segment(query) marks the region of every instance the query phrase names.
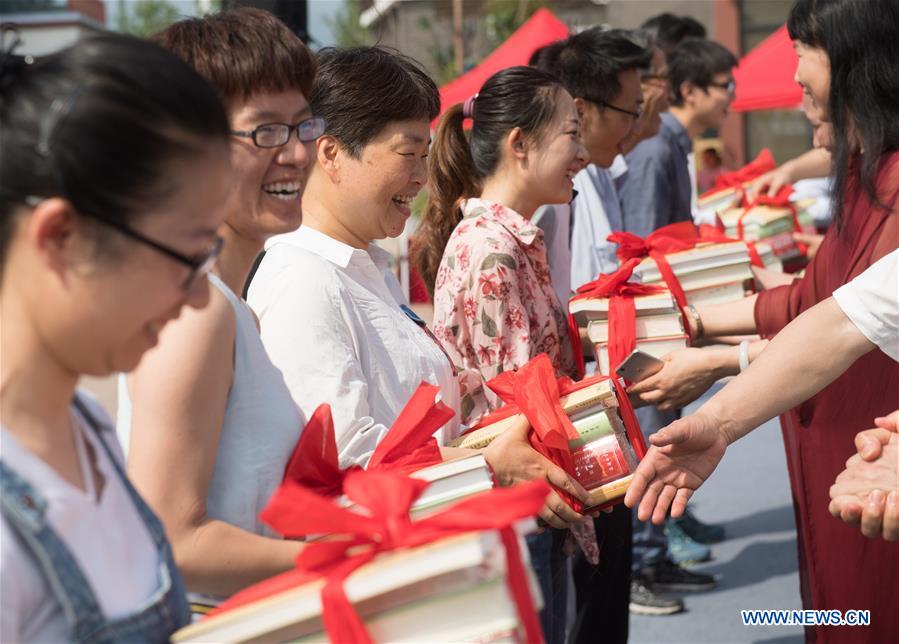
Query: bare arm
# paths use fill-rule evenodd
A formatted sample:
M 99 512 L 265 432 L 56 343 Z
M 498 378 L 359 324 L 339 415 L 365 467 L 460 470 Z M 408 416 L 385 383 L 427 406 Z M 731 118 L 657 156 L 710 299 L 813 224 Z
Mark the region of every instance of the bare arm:
M 757 293 L 735 302 L 725 304 L 697 306 L 696 310 L 699 315 L 702 325 L 702 335 L 698 334 L 694 321 L 690 317 L 690 333 L 693 340 L 701 337 L 743 335 L 753 334 L 757 332 L 754 314 Z
M 832 382 L 860 357 L 875 348 L 846 316 L 833 298 L 828 298 L 802 314 L 780 332 L 747 370 L 730 383 L 704 406 L 722 421 L 723 430 L 731 443 L 772 417 L 808 399 Z M 753 400 L 753 405 L 745 405 L 746 400 Z
M 765 194 L 774 195 L 784 186 L 803 179 L 826 177 L 830 175 L 832 168 L 832 158 L 830 152 L 823 148 L 816 148 L 786 162 L 774 170 L 763 175 L 756 180 L 753 187 Z
M 650 437 L 652 447 L 636 471 L 625 501 L 630 508 L 639 504 L 638 516 L 642 521 L 651 516 L 654 523 L 661 523 L 670 505 L 673 517 L 682 514 L 691 495 L 712 473 L 729 445 L 765 421 L 807 399 L 832 382 L 858 358 L 874 348 L 845 315 L 832 297 L 801 314 L 780 332 L 747 370 L 732 381 L 694 414 L 678 420 Z
M 210 306 L 200 312 L 186 308 L 180 319 L 170 324 L 161 335 L 160 345 L 145 356 L 129 383 L 133 406 L 132 429 L 128 463 L 129 475 L 164 523 L 179 567 L 184 575 L 188 590 L 226 596 L 244 587 L 290 568 L 303 544 L 256 535 L 206 515 L 206 497 L 215 462 L 228 393 L 232 381 L 235 322 L 230 304 L 217 289 L 210 288 Z

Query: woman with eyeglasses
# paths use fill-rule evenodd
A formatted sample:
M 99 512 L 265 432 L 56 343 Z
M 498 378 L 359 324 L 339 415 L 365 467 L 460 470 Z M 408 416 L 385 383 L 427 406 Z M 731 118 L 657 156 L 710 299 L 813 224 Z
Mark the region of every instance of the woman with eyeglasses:
M 227 117 L 214 90 L 183 62 L 154 44 L 124 36 L 95 37 L 37 62 L 14 55 L 6 47 L 11 32 L 4 30 L 0 39 L 0 359 L 0 488 L 0 642 L 162 642 L 190 619 L 183 583 L 161 523 L 125 477 L 122 454 L 110 422 L 96 402 L 75 391 L 79 377 L 132 370 L 156 343 L 163 328 L 186 308 L 199 310 L 210 301 L 206 274 L 221 248 L 222 197 L 227 186 Z
M 832 125 L 832 155 L 834 160 L 833 223 L 802 278 L 726 306 L 697 307 L 690 324 L 693 337 L 756 333 L 767 339 L 778 336 L 795 319 L 825 300 L 899 246 L 899 83 L 894 60 L 899 60 L 899 5 L 893 0 L 796 0 L 786 23 L 799 60 L 795 78 L 811 101 L 811 117 Z M 800 586 L 805 609 L 871 609 L 871 626 L 850 630 L 822 624 L 807 628 L 807 639 L 819 642 L 894 641 L 899 630 L 899 613 L 894 609 L 899 590 L 899 554 L 893 544 L 872 541 L 830 517 L 828 490 L 854 450 L 855 433 L 869 427 L 872 417 L 885 416 L 899 407 L 899 364 L 882 351 L 871 351 L 856 360 L 826 388 L 780 416 L 797 522 Z M 679 515 L 690 495 L 707 479 L 731 444 L 751 430 L 755 423 L 734 420 L 747 412 L 716 397 L 693 414 L 672 424 L 651 439 L 653 444 L 637 471 L 626 501 L 632 506 L 639 502 L 639 516 L 660 522 L 669 508 Z M 850 312 L 860 319 L 877 319 L 879 312 L 855 303 Z M 738 366 L 723 362 L 723 375 L 735 375 L 749 365 L 743 358 Z M 829 346 L 818 345 L 818 360 L 837 361 Z M 895 291 L 883 300 L 884 310 L 896 309 Z M 753 400 L 744 400 L 745 408 L 753 408 Z M 818 369 L 809 358 L 808 370 Z
M 301 223 L 301 199 L 311 158 L 306 145 L 322 132 L 322 121 L 312 115 L 307 100 L 317 64 L 302 42 L 271 14 L 253 9 L 243 9 L 176 22 L 153 39 L 186 61 L 205 77 L 224 99 L 230 124 L 231 173 L 226 191 L 226 218 L 219 232 L 227 242 L 210 276 L 210 305 L 202 311 L 186 313 L 160 336 L 160 343 L 128 378 L 120 381 L 119 433 L 128 453 L 128 474 L 164 521 L 196 613 L 240 589 L 291 567 L 301 544 L 279 538 L 257 518 L 280 481 L 304 423 L 280 372 L 269 360 L 259 335 L 257 321 L 240 295 L 254 260 L 269 237 L 295 229 Z

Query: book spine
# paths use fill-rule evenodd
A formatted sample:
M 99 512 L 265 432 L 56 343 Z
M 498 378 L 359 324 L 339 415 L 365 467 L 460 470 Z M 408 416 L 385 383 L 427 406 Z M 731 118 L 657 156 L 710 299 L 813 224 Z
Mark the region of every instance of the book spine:
M 613 428 L 606 411 L 599 411 L 585 417 L 571 421 L 573 426 L 579 435 L 579 439 L 569 440 L 569 447 L 572 451 L 589 443 L 609 435 L 613 434 Z

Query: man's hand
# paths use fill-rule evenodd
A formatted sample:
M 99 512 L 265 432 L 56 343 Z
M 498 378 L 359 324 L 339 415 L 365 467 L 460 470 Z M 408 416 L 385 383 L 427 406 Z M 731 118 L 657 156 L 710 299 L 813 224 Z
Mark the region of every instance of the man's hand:
M 501 486 L 510 486 L 520 482 L 536 479 L 545 480 L 556 488 L 564 490 L 588 506 L 592 499 L 584 487 L 563 470 L 534 450 L 528 440 L 529 424 L 526 418 L 522 415 L 515 425 L 506 430 L 484 449 L 482 453 L 494 472 L 498 481 Z M 548 496 L 538 516 L 549 525 L 555 528 L 567 528 L 570 524 L 582 523 L 586 520 L 585 516 L 572 510 L 554 489 Z
M 638 518 L 644 521 L 651 517 L 653 523 L 661 525 L 669 508 L 673 517 L 682 516 L 691 495 L 711 474 L 724 455 L 728 442 L 714 416 L 700 412 L 674 422 L 649 437 L 652 446 L 638 467 L 625 497 L 625 505 L 634 508 L 639 501 Z
M 723 352 L 735 350 L 712 348 L 707 349 L 688 348 L 667 354 L 661 359 L 666 363 L 659 372 L 631 386 L 627 392 L 637 395 L 643 403 L 655 405 L 658 409 L 663 411 L 682 408 L 697 399 L 704 393 L 721 377 L 727 375 L 722 368 L 727 359 Z

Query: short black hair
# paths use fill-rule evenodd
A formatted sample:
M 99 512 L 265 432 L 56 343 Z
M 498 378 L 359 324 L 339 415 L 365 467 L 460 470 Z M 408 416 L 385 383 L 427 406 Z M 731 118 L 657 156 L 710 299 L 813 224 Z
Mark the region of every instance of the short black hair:
M 326 121 L 325 134 L 333 136 L 354 156 L 360 155 L 363 148 L 382 131 L 388 123 L 413 119 L 433 120 L 439 113 L 440 103 L 439 90 L 434 82 L 417 62 L 393 49 L 377 46 L 363 46 L 350 48 L 325 48 L 319 52 L 319 67 L 310 102 L 313 113 Z
M 706 28 L 694 18 L 687 16 L 679 16 L 666 12 L 648 19 L 640 27 L 648 31 L 654 38 L 658 46 L 670 57 L 676 47 L 687 38 L 706 38 L 707 34 Z
M 730 72 L 738 63 L 734 54 L 718 43 L 702 38 L 687 38 L 674 51 L 668 61 L 669 73 L 674 94 L 673 106 L 682 106 L 684 99 L 680 90 L 681 84 L 688 81 L 699 87 L 704 89 L 710 86 L 715 75 Z
M 641 70 L 650 66 L 652 58 L 652 50 L 638 45 L 628 32 L 594 27 L 569 37 L 554 54 L 541 56 L 537 62 L 539 68 L 557 77 L 572 96 L 600 104 L 608 104 L 622 91 L 618 77 L 621 72 L 633 69 Z

